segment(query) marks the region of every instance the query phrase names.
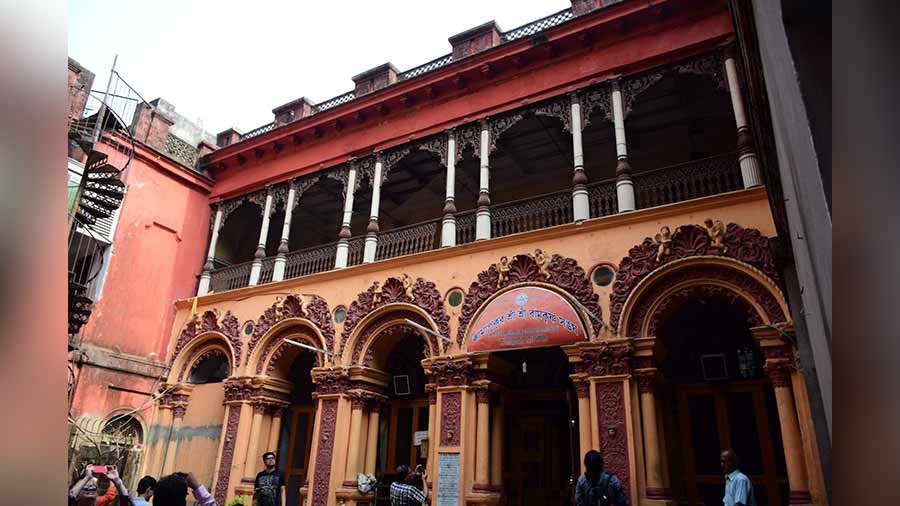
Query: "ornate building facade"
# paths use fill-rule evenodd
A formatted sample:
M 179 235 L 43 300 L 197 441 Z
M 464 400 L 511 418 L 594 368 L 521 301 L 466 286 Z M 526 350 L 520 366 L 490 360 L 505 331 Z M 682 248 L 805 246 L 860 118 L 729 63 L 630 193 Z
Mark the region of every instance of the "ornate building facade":
M 151 427 L 161 436 L 148 445 L 143 470 L 151 475 L 190 469 L 212 488 L 219 503 L 250 492 L 264 451 L 275 450 L 288 479 L 288 505 L 381 504 L 382 492 L 361 493 L 356 486 L 359 472 L 387 477 L 398 464 L 424 464 L 440 504 L 569 504 L 585 451 L 599 449 L 635 504 L 703 504 L 722 499 L 719 451 L 734 447 L 766 504 L 827 504 L 813 425 L 780 265 L 777 228 L 768 201 L 766 174 L 754 145 L 761 126 L 752 124 L 745 105 L 747 66 L 725 1 L 604 2 L 577 0 L 571 8 L 507 32 L 491 22 L 451 37 L 452 53 L 402 73 L 388 63 L 355 76 L 355 90 L 318 104 L 302 98 L 274 109 L 275 121 L 244 135 L 232 129 L 218 134 L 219 149 L 201 159 L 212 180 L 208 248 L 195 299 L 179 299 L 167 357 L 168 377 L 158 396 Z

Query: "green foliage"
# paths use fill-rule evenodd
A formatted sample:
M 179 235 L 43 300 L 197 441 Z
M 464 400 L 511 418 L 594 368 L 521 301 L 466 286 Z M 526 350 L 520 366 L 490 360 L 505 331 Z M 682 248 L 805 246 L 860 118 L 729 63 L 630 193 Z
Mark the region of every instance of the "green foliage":
M 252 504 L 250 500 L 249 496 L 245 496 L 239 495 L 231 499 L 225 506 L 249 506 Z

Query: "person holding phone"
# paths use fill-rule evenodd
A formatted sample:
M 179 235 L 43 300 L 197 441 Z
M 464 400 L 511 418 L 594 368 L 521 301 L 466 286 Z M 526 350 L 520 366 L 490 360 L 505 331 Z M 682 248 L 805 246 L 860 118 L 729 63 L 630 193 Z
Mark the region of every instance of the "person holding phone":
M 402 465 L 397 468 L 397 474 L 398 480 L 390 485 L 390 494 L 391 506 L 413 506 L 424 503 L 428 497 L 427 474 L 423 466 L 418 464 L 415 471 L 411 471 L 408 465 Z
M 114 466 L 100 466 L 86 465 L 83 477 L 69 490 L 68 501 L 69 506 L 102 506 L 110 503 L 116 496 L 116 490 L 120 498 L 119 506 L 132 506 L 129 493 L 119 476 Z M 105 475 L 110 481 L 110 487 L 104 496 L 98 497 L 97 477 L 93 476 L 95 472 Z

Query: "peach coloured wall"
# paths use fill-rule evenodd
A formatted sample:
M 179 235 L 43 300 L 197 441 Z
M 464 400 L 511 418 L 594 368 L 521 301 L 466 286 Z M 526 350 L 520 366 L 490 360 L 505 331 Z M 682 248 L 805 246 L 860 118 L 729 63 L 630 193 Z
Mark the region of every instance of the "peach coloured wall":
M 407 273 L 414 278 L 421 277 L 434 282 L 442 295 L 454 287 L 468 288 L 480 272 L 499 260 L 500 256 L 534 252 L 534 248 L 541 248 L 549 255 L 558 253 L 573 258 L 586 270 L 600 262 L 610 262 L 617 265 L 631 247 L 658 233 L 661 226 L 666 225 L 673 230 L 681 224 L 700 224 L 708 217 L 759 229 L 763 234 L 771 237 L 776 233 L 764 189 L 756 188 L 692 201 L 589 220 L 581 225 L 567 225 L 393 259 L 261 286 L 208 295 L 199 299 L 198 311 L 217 308 L 221 313 L 231 310 L 240 322 L 257 319 L 278 295 L 289 293 L 317 294 L 325 299 L 332 310 L 338 305 L 348 306 L 375 281 L 382 282 L 388 277 Z M 181 329 L 189 313 L 190 300 L 179 301 L 179 313 L 169 335 L 173 338 Z M 595 288 L 600 298 L 603 319 L 608 320 L 609 288 Z M 459 310 L 448 307 L 450 315 L 451 336 L 455 337 Z M 336 342 L 340 341 L 342 325 L 336 324 Z M 255 374 L 255 363 L 246 370 L 248 374 Z M 248 338 L 242 334 L 245 351 Z
M 224 400 L 224 391 L 221 383 L 211 383 L 195 386 L 191 393 L 189 405 L 181 426 L 174 436 L 178 442 L 175 464 L 175 471 L 191 471 L 209 489 L 212 485 L 225 413 Z

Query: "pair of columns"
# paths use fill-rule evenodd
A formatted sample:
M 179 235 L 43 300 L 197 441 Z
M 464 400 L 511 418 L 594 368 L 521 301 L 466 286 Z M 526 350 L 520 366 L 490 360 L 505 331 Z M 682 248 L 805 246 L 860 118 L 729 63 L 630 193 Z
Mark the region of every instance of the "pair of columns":
M 499 396 L 493 395 L 490 389 L 490 382 L 482 380 L 473 383 L 476 399 L 476 421 L 475 474 L 473 486 L 473 490 L 485 492 L 496 492 L 502 490 L 502 468 L 504 412 L 499 402 Z M 493 396 L 495 402 L 491 402 Z
M 286 267 L 286 254 L 290 251 L 288 246 L 293 210 L 296 198 L 296 187 L 293 182 L 288 185 L 288 193 L 285 208 L 285 216 L 279 245 L 274 263 L 272 281 L 283 281 Z M 273 212 L 273 187 L 268 186 L 262 212 L 263 216 L 257 247 L 251 269 L 248 286 L 255 286 L 259 283 L 262 270 L 262 263 L 266 253 L 265 248 L 268 237 L 270 219 Z M 202 271 L 198 288 L 198 295 L 205 295 L 209 293 L 211 277 L 211 272 L 214 268 L 213 261 L 223 217 L 222 205 L 218 204 L 216 210 L 207 257 Z
M 243 470 L 244 478 L 255 478 L 257 472 L 263 468 L 262 455 L 265 451 L 277 451 L 284 410 L 287 408 L 287 404 L 274 404 L 269 401 L 252 400 L 251 403 L 253 412 L 250 431 L 250 435 L 246 451 Z M 271 421 L 268 432 L 263 434 L 262 429 L 265 416 L 271 416 Z
M 787 359 L 770 359 L 766 361 L 765 369 L 774 387 L 779 421 L 790 490 L 790 504 L 809 504 L 811 500 L 809 492 L 809 484 L 804 455 L 802 440 L 791 383 L 793 368 L 792 362 Z M 669 486 L 662 444 L 663 439 L 656 410 L 657 405 L 656 390 L 658 379 L 658 371 L 654 368 L 635 370 L 640 401 L 645 460 L 646 464 L 646 498 L 658 500 L 672 500 L 672 495 Z
M 377 455 L 378 432 L 382 399 L 368 392 L 349 391 L 351 410 L 348 449 L 343 486 L 348 487 L 357 487 L 357 473 L 374 474 Z

